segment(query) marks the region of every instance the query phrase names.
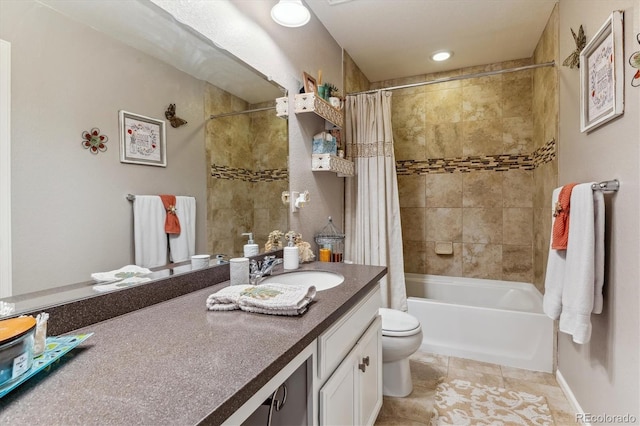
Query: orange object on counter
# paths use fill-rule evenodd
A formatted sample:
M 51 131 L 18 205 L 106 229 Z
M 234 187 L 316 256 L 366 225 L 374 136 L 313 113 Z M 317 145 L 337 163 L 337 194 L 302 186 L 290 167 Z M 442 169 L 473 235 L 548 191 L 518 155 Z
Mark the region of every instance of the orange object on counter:
M 16 339 L 26 334 L 35 328 L 36 324 L 36 319 L 30 316 L 20 317 L 0 321 L 0 344 Z
M 319 261 L 324 262 L 330 262 L 331 260 L 331 249 L 325 248 L 321 248 L 319 251 Z

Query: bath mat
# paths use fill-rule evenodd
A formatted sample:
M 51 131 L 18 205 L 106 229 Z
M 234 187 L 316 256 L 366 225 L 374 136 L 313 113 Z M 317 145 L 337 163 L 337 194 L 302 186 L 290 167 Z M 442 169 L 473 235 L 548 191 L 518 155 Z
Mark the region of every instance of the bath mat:
M 543 396 L 537 396 L 532 394 L 472 383 L 464 380 L 452 379 L 439 384 L 436 389 L 434 412 L 431 422 L 431 426 L 453 425 L 460 426 L 465 425 L 474 426 L 523 425 L 548 426 L 555 425 L 546 400 Z

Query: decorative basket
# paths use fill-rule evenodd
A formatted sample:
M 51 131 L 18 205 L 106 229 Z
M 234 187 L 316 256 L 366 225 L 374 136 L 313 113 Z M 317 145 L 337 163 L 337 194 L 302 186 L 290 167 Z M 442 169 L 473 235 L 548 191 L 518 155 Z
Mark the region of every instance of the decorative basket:
M 318 260 L 326 262 L 343 262 L 344 245 L 345 239 L 345 234 L 341 233 L 333 224 L 331 216 L 328 223 L 319 234 L 315 235 L 314 239 L 318 247 Z

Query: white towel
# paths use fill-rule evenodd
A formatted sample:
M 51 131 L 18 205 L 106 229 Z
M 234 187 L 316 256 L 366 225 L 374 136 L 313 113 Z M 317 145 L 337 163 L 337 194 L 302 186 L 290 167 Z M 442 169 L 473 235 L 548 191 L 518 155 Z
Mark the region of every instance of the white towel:
M 134 277 L 139 277 L 151 273 L 152 271 L 146 268 L 140 267 L 136 265 L 127 265 L 119 269 L 107 272 L 92 273 L 91 277 L 94 281 L 101 282 L 107 282 L 122 281 L 122 280 Z
M 557 250 L 550 248 L 553 241 L 553 229 L 556 218 L 552 216 L 551 232 L 549 250 L 546 272 L 545 283 L 545 291 L 543 299 L 543 310 L 546 315 L 555 320 L 559 319 L 562 307 L 562 293 L 564 278 L 566 256 L 566 250 Z M 553 214 L 562 187 L 554 189 L 552 197 L 552 208 L 550 213 Z
M 138 284 L 151 281 L 151 279 L 147 277 L 130 277 L 117 282 L 105 283 L 97 284 L 92 287 L 94 291 L 101 292 L 106 292 L 116 290 L 123 288 L 132 286 Z
M 228 311 L 240 309 L 244 311 L 264 314 L 290 316 L 300 315 L 304 313 L 315 296 L 316 292 L 315 286 L 301 286 L 270 283 L 256 286 L 246 285 L 235 285 L 226 287 L 209 296 L 206 302 L 207 309 L 213 311 Z
M 604 281 L 604 200 L 602 192 L 591 190 L 591 183 L 577 185 L 572 191 L 568 246 L 565 253 L 550 249 L 545 285 L 544 310 L 547 315 L 554 319 L 560 318 L 559 327 L 560 331 L 572 335 L 574 342 L 581 344 L 589 342 L 591 335 L 591 326 L 590 317 L 592 313 L 601 313 L 603 304 L 602 289 Z M 560 192 L 557 188 L 554 192 L 554 202 Z
M 170 259 L 174 262 L 180 262 L 189 260 L 191 256 L 195 254 L 195 243 L 196 205 L 196 201 L 194 197 L 180 196 L 176 196 L 176 212 L 180 225 L 181 230 L 180 234 L 169 234 Z
M 309 304 L 315 296 L 316 292 L 315 286 L 290 285 L 277 283 L 269 283 L 260 285 L 247 289 L 241 293 L 239 300 L 240 309 L 251 312 L 276 315 L 299 315 L 306 311 Z
M 135 261 L 136 265 L 143 267 L 155 267 L 167 264 L 167 235 L 164 229 L 165 225 L 166 213 L 164 206 L 160 197 L 156 195 L 152 196 L 138 195 L 133 202 L 134 222 L 134 233 Z
M 238 304 L 241 292 L 248 288 L 253 287 L 249 285 L 233 285 L 224 288 L 212 294 L 207 299 L 206 304 L 207 310 L 218 311 L 222 311 L 235 310 L 239 309 L 239 304 Z

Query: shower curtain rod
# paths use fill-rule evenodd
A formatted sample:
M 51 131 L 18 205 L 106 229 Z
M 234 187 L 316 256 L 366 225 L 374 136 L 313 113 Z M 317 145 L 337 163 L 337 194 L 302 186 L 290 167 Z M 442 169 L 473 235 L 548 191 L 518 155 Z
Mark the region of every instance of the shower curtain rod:
M 244 114 L 269 110 L 276 109 L 276 105 L 271 107 L 267 107 L 248 110 L 225 113 L 216 115 L 212 115 L 208 118 L 211 119 L 220 118 L 230 116 Z
M 489 76 L 499 74 L 514 72 L 550 66 L 555 66 L 555 61 L 530 65 L 506 69 L 490 71 L 449 77 L 445 77 L 434 80 L 422 82 L 383 88 L 351 93 L 347 94 L 347 96 L 368 93 L 373 93 L 381 91 L 402 89 L 434 84 L 460 80 Z

